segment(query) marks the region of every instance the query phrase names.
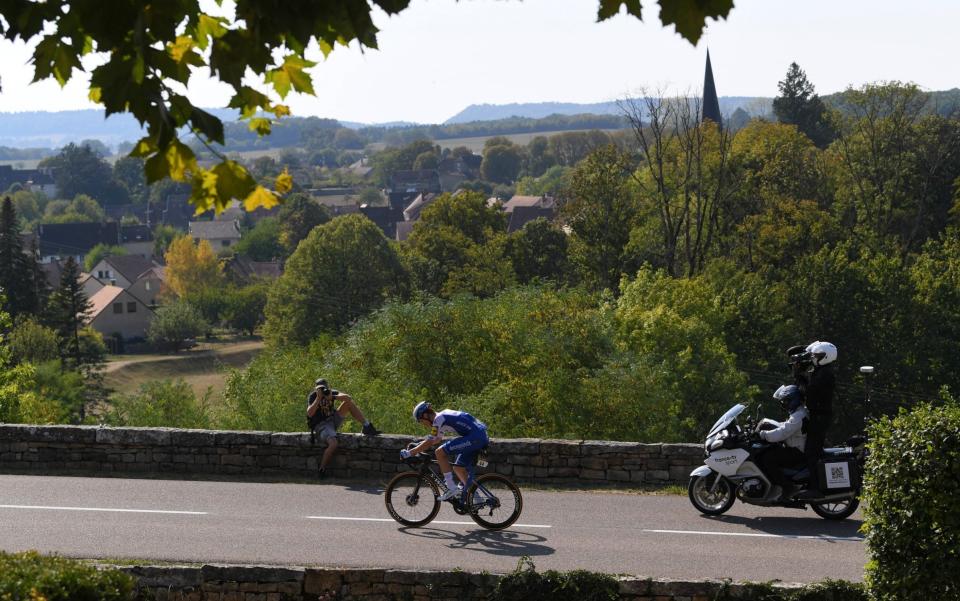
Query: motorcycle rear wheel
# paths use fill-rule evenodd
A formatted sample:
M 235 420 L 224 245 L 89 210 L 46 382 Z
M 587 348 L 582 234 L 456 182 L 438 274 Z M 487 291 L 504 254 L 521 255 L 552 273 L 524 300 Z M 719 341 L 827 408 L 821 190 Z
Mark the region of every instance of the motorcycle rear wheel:
M 735 502 L 736 497 L 732 483 L 715 472 L 707 476 L 691 476 L 688 487 L 688 496 L 691 502 L 697 510 L 706 515 L 721 515 L 730 509 Z M 712 494 L 710 490 L 714 483 L 716 478 L 721 478 Z
M 841 520 L 845 519 L 854 513 L 859 506 L 859 498 L 846 499 L 848 500 L 819 503 L 811 503 L 810 506 L 816 514 L 825 519 L 832 520 Z

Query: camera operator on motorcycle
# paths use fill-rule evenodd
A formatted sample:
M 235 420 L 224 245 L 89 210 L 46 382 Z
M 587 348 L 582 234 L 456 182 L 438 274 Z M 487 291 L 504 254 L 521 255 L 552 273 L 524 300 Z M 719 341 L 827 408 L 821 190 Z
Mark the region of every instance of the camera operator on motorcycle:
M 836 377 L 834 368 L 838 355 L 837 347 L 826 341 L 815 341 L 804 348 L 799 346 L 788 349 L 795 380 L 802 393 L 809 415 L 804 452 L 811 477 L 808 489 L 798 498 L 809 499 L 822 497 L 824 492 L 819 490 L 817 478 L 812 476 L 817 473 L 818 462 L 822 454 L 827 431 L 831 423 L 832 415 L 832 408 L 836 385 Z
M 809 416 L 808 410 L 804 405 L 802 393 L 797 385 L 783 385 L 774 393 L 773 398 L 779 401 L 781 406 L 790 415 L 786 421 L 780 422 L 765 418 L 757 426 L 757 434 L 762 440 L 773 443 L 784 443 L 772 445 L 759 456 L 758 463 L 763 471 L 774 484 L 767 498 L 773 500 L 789 497 L 793 490 L 791 482 L 782 471 L 782 468 L 801 468 L 805 463 L 804 448 L 808 437 L 806 433 Z

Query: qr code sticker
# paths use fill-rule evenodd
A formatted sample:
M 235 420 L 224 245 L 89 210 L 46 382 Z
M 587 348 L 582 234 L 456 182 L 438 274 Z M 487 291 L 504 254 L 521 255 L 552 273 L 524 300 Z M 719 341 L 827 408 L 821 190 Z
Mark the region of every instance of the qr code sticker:
M 838 488 L 850 488 L 851 482 L 849 468 L 847 462 L 838 462 L 834 463 L 826 463 L 824 466 L 825 470 L 826 482 L 827 488 L 831 489 Z

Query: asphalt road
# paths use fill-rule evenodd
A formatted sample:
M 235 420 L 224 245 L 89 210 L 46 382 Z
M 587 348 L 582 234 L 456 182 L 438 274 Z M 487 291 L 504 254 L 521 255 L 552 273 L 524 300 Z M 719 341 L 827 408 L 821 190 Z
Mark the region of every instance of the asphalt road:
M 223 563 L 314 565 L 334 566 L 511 571 L 521 556 L 530 556 L 539 569 L 585 569 L 642 576 L 685 579 L 722 578 L 807 582 L 831 578 L 861 580 L 866 552 L 859 532 L 860 513 L 841 523 L 824 521 L 811 511 L 767 509 L 738 504 L 722 518 L 707 518 L 696 512 L 685 497 L 602 492 L 564 492 L 524 491 L 524 510 L 517 524 L 503 532 L 486 532 L 445 504 L 434 522 L 425 528 L 408 529 L 391 520 L 384 507 L 382 489 L 347 483 L 301 484 L 24 476 L 0 475 L 0 549 L 7 551 L 35 550 L 74 557 Z

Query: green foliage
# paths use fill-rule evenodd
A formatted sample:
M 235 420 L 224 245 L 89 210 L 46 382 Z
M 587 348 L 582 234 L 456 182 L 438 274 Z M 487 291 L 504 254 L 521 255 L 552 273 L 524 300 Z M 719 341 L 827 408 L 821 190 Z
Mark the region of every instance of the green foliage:
M 507 241 L 506 255 L 510 258 L 519 283 L 525 284 L 535 281 L 552 281 L 563 284 L 569 273 L 567 236 L 560 229 L 543 218 L 540 218 L 527 223 L 519 230 L 510 235 Z
M 186 341 L 194 338 L 206 332 L 209 326 L 199 311 L 192 305 L 184 301 L 178 301 L 159 308 L 149 326 L 147 333 L 149 341 L 161 348 L 177 352 L 181 349 Z
M 583 278 L 597 289 L 615 289 L 625 269 L 627 258 L 624 251 L 630 238 L 630 232 L 636 218 L 638 207 L 629 194 L 628 187 L 631 165 L 628 157 L 613 146 L 605 146 L 592 153 L 575 168 L 571 177 L 570 200 L 561 208 L 561 215 L 572 230 L 571 258 L 581 273 Z
M 825 105 L 814 91 L 814 87 L 807 79 L 805 72 L 795 62 L 790 64 L 785 79 L 779 82 L 780 95 L 773 100 L 773 110 L 779 121 L 783 123 L 794 125 L 818 147 L 824 148 L 836 137 L 830 125 Z
M 663 406 L 667 413 L 658 412 L 646 421 L 663 420 L 681 432 L 685 439 L 697 439 L 716 417 L 735 403 L 747 401 L 756 391 L 750 388 L 745 375 L 737 369 L 735 356 L 725 341 L 725 333 L 735 316 L 735 306 L 717 301 L 730 300 L 711 289 L 710 283 L 703 278 L 674 279 L 664 273 L 642 269 L 634 280 L 624 283 L 616 311 L 619 340 L 638 356 L 636 370 L 657 374 L 657 386 L 635 392 L 641 398 L 653 396 L 655 406 Z
M 8 600 L 55 601 L 130 601 L 134 598 L 136 584 L 133 577 L 114 569 L 101 570 L 74 560 L 55 556 L 42 556 L 34 551 L 11 553 L 0 551 L 0 599 Z
M 51 168 L 60 198 L 73 198 L 79 195 L 86 195 L 105 205 L 123 204 L 129 201 L 129 191 L 114 178 L 112 168 L 92 146 L 87 144 L 78 145 L 71 143 L 61 149 L 57 155 L 43 160 L 41 166 Z
M 210 404 L 210 390 L 198 400 L 190 385 L 179 379 L 174 381 L 169 380 L 153 381 L 142 384 L 137 393 L 120 397 L 113 400 L 110 412 L 106 418 L 109 423 L 120 426 L 143 427 L 207 428 L 211 427 Z
M 226 428 L 280 431 L 306 431 L 306 397 L 312 388 L 313 381 L 322 373 L 324 358 L 333 345 L 333 341 L 321 336 L 306 349 L 301 348 L 269 349 L 258 355 L 245 370 L 232 370 L 227 379 L 224 391 L 224 410 L 219 424 Z M 367 397 L 355 397 L 369 419 L 376 421 L 376 414 L 370 414 Z M 337 383 L 337 388 L 353 394 L 352 390 Z
M 863 235 L 894 243 L 906 250 L 917 251 L 926 239 L 938 235 L 945 226 L 949 210 L 953 205 L 953 183 L 960 174 L 960 121 L 927 114 L 930 100 L 915 85 L 892 82 L 847 90 L 841 97 L 843 112 L 834 114 L 839 139 L 831 146 L 831 153 L 839 163 L 835 173 L 837 180 L 837 212 Z
M 164 256 L 173 240 L 183 235 L 183 233 L 172 225 L 160 224 L 155 227 L 153 232 L 154 238 L 154 245 L 153 252 L 155 256 L 160 257 Z
M 35 280 L 36 270 L 35 261 L 25 254 L 20 234 L 20 223 L 13 202 L 9 197 L 5 197 L 0 208 L 0 290 L 4 295 L 5 302 L 0 307 L 9 311 L 14 318 L 25 314 L 36 314 L 40 306 Z
M 506 227 L 504 216 L 499 209 L 487 206 L 485 198 L 480 193 L 469 192 L 455 196 L 447 194 L 441 196 L 424 209 L 408 240 L 406 249 L 409 254 L 408 261 L 416 288 L 430 293 L 450 296 L 459 292 L 466 292 L 487 296 L 509 286 L 514 279 L 510 263 L 505 256 L 505 241 L 503 237 Z
M 505 143 L 490 145 L 485 145 L 483 160 L 481 166 L 481 174 L 483 179 L 496 183 L 511 183 L 516 180 L 522 166 L 523 157 L 520 148 L 514 145 L 507 140 L 503 139 Z M 490 140 L 497 140 L 497 137 Z
M 65 363 L 78 368 L 85 364 L 85 357 L 80 340 L 80 333 L 87 320 L 92 306 L 84 293 L 79 281 L 81 269 L 71 255 L 64 264 L 58 289 L 52 294 L 48 307 L 49 323 L 56 331 L 61 344 L 61 357 Z
M 34 376 L 33 396 L 35 400 L 21 405 L 21 420 L 30 423 L 80 423 L 84 415 L 84 407 L 87 400 L 86 383 L 83 374 L 78 371 L 64 370 L 60 362 L 55 360 L 36 364 Z
M 565 601 L 616 601 L 620 598 L 618 581 L 614 576 L 582 570 L 559 572 L 551 570 L 541 573 L 537 572 L 533 563 L 528 557 L 523 557 L 513 572 L 502 577 L 490 597 L 490 601 L 517 601 L 538 600 Z
M 960 590 L 956 575 L 960 569 L 960 514 L 957 510 L 957 499 L 960 494 L 960 409 L 954 400 L 943 406 L 920 405 L 893 418 L 881 418 L 870 427 L 870 452 L 865 473 L 864 504 L 866 539 L 869 556 L 866 578 L 873 598 L 879 601 L 900 601 L 958 598 Z
M 245 233 L 237 244 L 232 247 L 230 251 L 242 256 L 246 256 L 255 261 L 273 261 L 286 256 L 286 251 L 280 240 L 281 232 L 280 222 L 277 218 L 269 217 L 261 220 L 249 231 Z
M 264 311 L 266 304 L 269 284 L 256 284 L 238 288 L 231 288 L 226 292 L 225 305 L 223 309 L 224 322 L 230 327 L 236 330 L 241 331 L 253 336 L 255 330 L 264 320 Z
M 13 361 L 17 363 L 41 363 L 59 358 L 59 345 L 56 332 L 50 328 L 40 324 L 33 318 L 27 318 L 18 321 L 7 338 Z
M 44 215 L 41 220 L 44 223 L 50 223 L 101 222 L 105 220 L 105 213 L 99 203 L 91 197 L 85 194 L 77 194 L 72 201 L 58 200 L 49 202 L 46 206 Z
M 379 307 L 388 297 L 404 290 L 406 276 L 396 251 L 388 242 L 379 227 L 362 215 L 355 214 L 341 217 L 315 228 L 290 257 L 283 274 L 272 287 L 266 308 L 265 336 L 276 343 L 304 345 L 323 332 L 341 332 L 352 321 Z
M 128 254 L 127 250 L 120 246 L 112 246 L 99 243 L 90 250 L 84 258 L 84 269 L 88 272 L 92 272 L 93 268 L 103 259 L 112 256 L 123 256 Z
M 286 250 L 285 256 L 289 256 L 314 228 L 329 221 L 330 215 L 326 208 L 315 202 L 310 196 L 300 193 L 294 193 L 287 198 L 278 215 L 280 226 L 279 240 Z

